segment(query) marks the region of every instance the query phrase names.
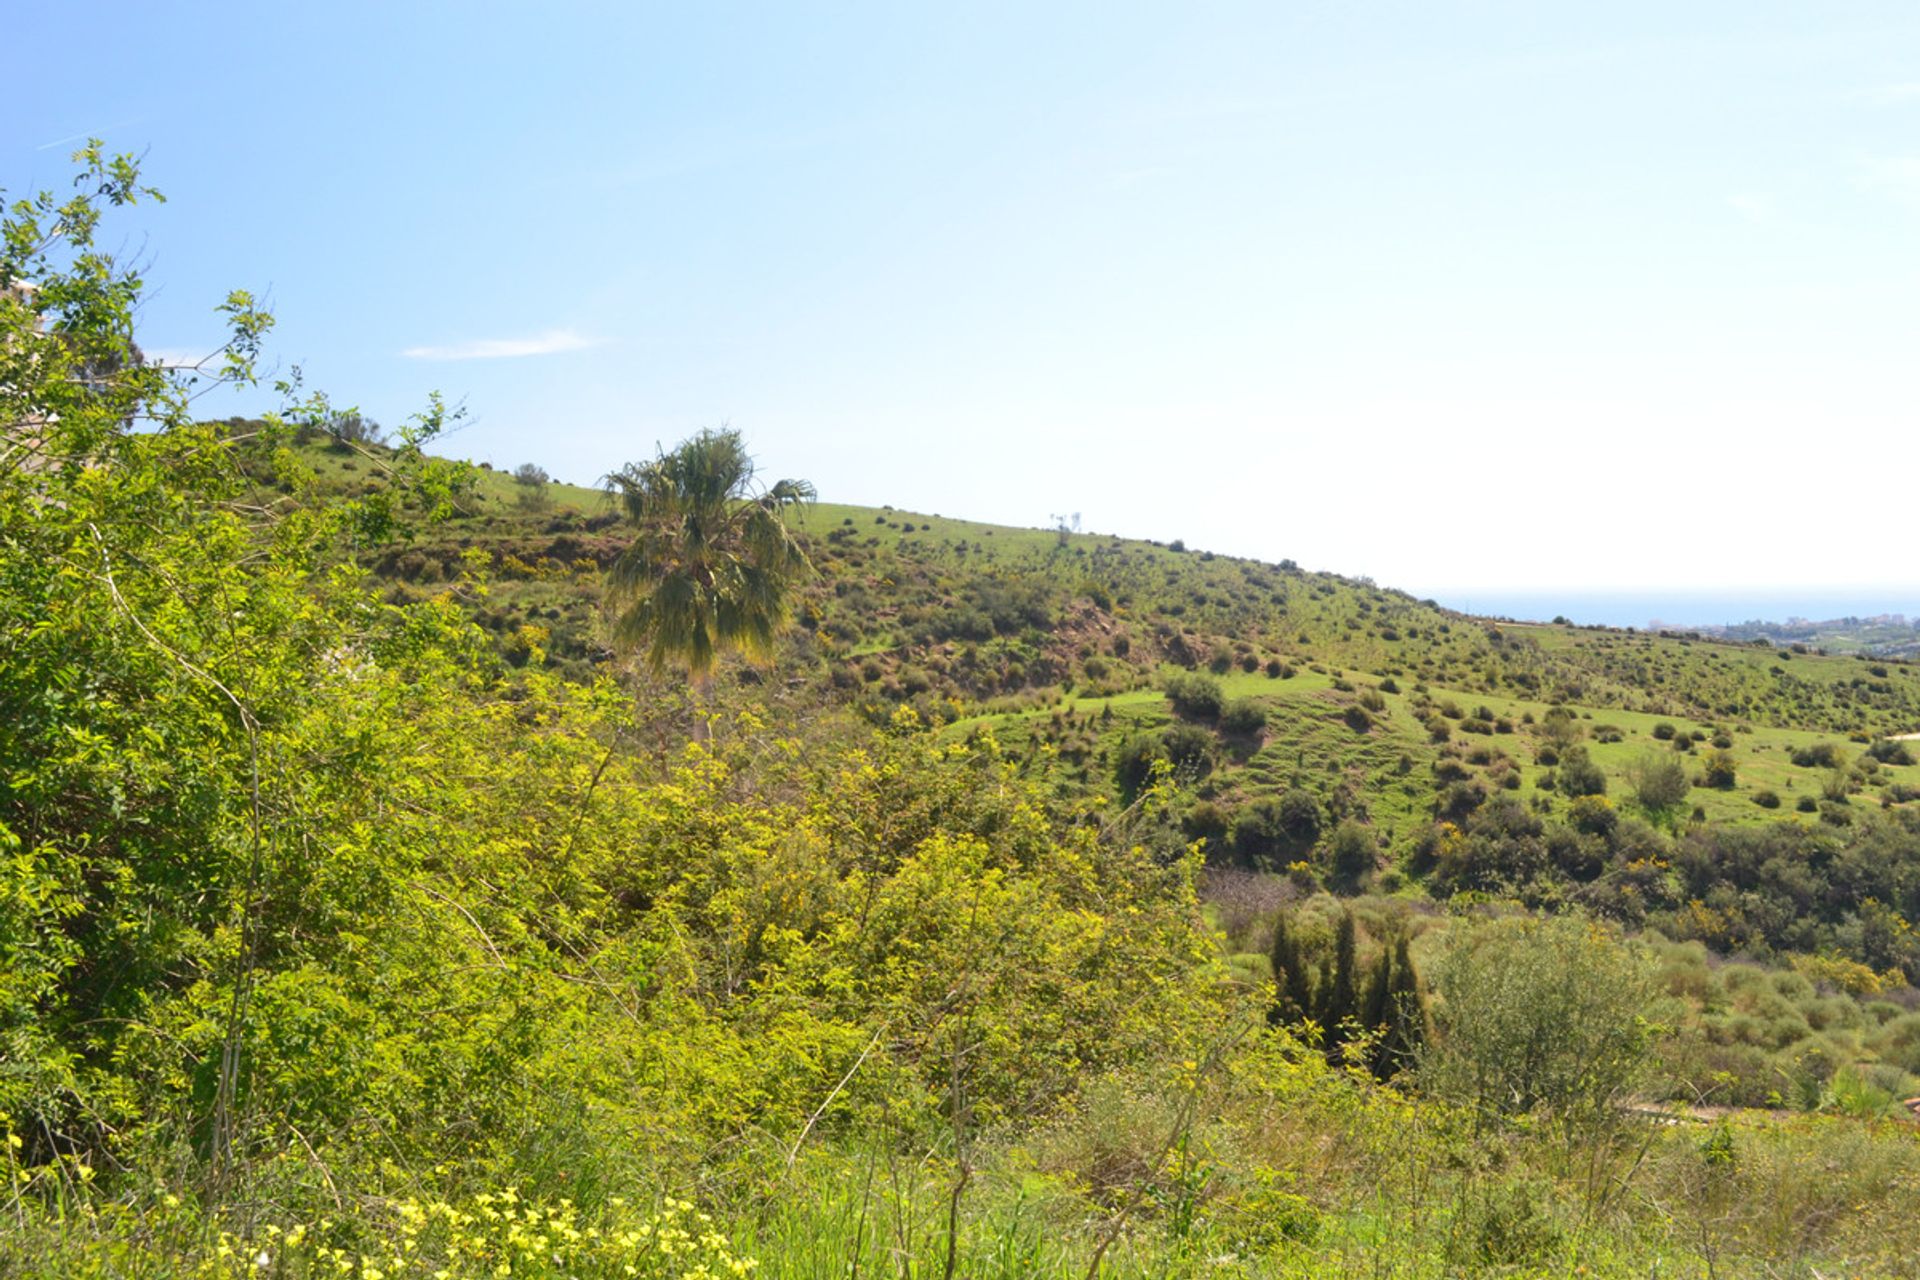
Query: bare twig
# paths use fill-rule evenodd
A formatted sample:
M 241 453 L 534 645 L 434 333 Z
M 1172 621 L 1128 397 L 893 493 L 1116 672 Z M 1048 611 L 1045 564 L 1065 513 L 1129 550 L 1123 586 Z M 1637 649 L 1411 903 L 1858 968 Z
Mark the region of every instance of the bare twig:
M 884 1023 L 874 1034 L 865 1048 L 816 1110 L 812 1113 L 802 1131 L 793 1144 L 787 1155 L 786 1164 L 790 1172 L 805 1141 L 820 1118 L 849 1082 L 880 1041 L 886 1029 Z
M 1166 1138 L 1149 1169 L 1149 1176 L 1158 1172 L 1172 1152 L 1187 1136 L 1197 1112 L 1202 1086 L 1207 1076 L 1220 1062 L 1231 1048 L 1247 1035 L 1254 1023 L 1244 1018 L 1238 1026 L 1230 1028 L 1209 1049 L 1205 1056 L 1195 1065 L 1191 1085 Z M 1147 1178 L 1138 1179 L 1128 1199 L 1114 1216 L 1097 1244 L 1086 1275 L 1087 1280 L 1096 1280 L 1106 1254 L 1147 1194 Z

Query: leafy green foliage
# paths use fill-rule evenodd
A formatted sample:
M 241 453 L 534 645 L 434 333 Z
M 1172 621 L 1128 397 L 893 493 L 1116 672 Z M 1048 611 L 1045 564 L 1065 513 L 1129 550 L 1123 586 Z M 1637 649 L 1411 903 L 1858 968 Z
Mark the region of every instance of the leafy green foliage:
M 1571 798 L 1605 794 L 1607 787 L 1607 780 L 1604 772 L 1593 761 L 1584 747 L 1575 745 L 1568 748 L 1561 754 L 1557 777 L 1559 793 Z
M 1651 966 L 1643 956 L 1602 929 L 1578 920 L 1521 918 L 1492 921 L 1454 937 L 1433 978 L 1442 998 L 1435 1012 L 1440 1031 L 1421 1068 L 1430 1087 L 1482 1112 L 1505 1114 L 1542 1109 L 1562 1123 L 1582 1130 L 1612 1120 L 1616 1104 L 1637 1083 L 1648 1064 L 1652 1035 L 1643 1018 L 1653 989 Z
M 1649 752 L 1630 767 L 1629 776 L 1636 802 L 1650 814 L 1664 815 L 1683 802 L 1691 788 L 1684 765 L 1670 756 Z
M 1704 759 L 1701 775 L 1701 785 L 1718 790 L 1730 790 L 1735 786 L 1738 774 L 1737 759 L 1730 750 L 1716 749 Z
M 189 420 L 179 385 L 129 363 L 125 381 L 75 392 L 57 326 L 9 356 L 32 436 L 0 478 L 0 842 L 4 840 L 0 1106 L 43 1155 L 91 1151 L 111 1159 L 181 1142 L 224 1168 L 295 1142 L 344 1148 L 371 1137 L 406 1160 L 492 1159 L 531 1139 L 546 1099 L 664 1125 L 665 1142 L 703 1144 L 769 1124 L 796 1131 L 856 1057 L 867 1070 L 836 1097 L 844 1108 L 879 1099 L 935 1115 L 964 1048 L 970 1109 L 982 1117 L 1023 1112 L 1071 1090 L 1078 1072 L 1125 1055 L 1209 1006 L 1187 858 L 1163 862 L 1106 825 L 1079 821 L 1025 782 L 989 736 L 951 748 L 911 734 L 809 755 L 789 742 L 770 760 L 699 753 L 671 767 L 639 748 L 632 701 L 611 684 L 580 686 L 504 665 L 453 597 L 393 607 L 368 588 L 353 559 L 376 538 L 406 538 L 409 519 L 431 520 L 459 477 L 420 453 L 438 419 L 405 430 L 377 502 L 311 496 L 262 515 L 241 457 L 261 442 Z M 102 261 L 94 295 L 38 260 L 36 305 L 131 305 Z M 635 492 L 640 516 L 691 515 L 671 496 Z M 298 428 L 278 418 L 261 430 L 284 441 Z M 774 538 L 750 512 L 742 536 Z
M 1189 673 L 1175 673 L 1167 678 L 1165 687 L 1168 699 L 1177 713 L 1195 719 L 1212 720 L 1220 716 L 1225 705 L 1220 682 L 1207 676 Z
M 1254 865 L 1274 867 L 1309 853 L 1320 834 L 1322 819 L 1320 805 L 1313 795 L 1300 788 L 1292 788 L 1278 797 L 1257 800 L 1239 809 L 1232 822 L 1230 839 L 1235 854 Z
M 1275 988 L 1275 1000 L 1271 1012 L 1271 1020 L 1277 1025 L 1297 1026 L 1306 1021 L 1314 1008 L 1307 958 L 1288 923 L 1287 913 L 1283 911 L 1275 915 L 1270 956 L 1270 965 Z
M 1220 716 L 1220 728 L 1224 733 L 1242 735 L 1257 735 L 1266 728 L 1268 717 L 1266 708 L 1253 699 L 1238 699 L 1225 704 Z

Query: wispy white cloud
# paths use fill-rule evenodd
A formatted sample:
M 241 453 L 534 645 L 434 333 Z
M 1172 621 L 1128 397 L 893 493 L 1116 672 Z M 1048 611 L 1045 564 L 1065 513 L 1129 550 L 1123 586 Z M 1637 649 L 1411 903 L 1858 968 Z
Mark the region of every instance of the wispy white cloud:
M 425 345 L 405 348 L 400 355 L 411 359 L 449 361 L 521 358 L 554 354 L 583 349 L 598 345 L 598 340 L 586 337 L 570 329 L 555 329 L 531 337 L 475 340 L 444 345 Z

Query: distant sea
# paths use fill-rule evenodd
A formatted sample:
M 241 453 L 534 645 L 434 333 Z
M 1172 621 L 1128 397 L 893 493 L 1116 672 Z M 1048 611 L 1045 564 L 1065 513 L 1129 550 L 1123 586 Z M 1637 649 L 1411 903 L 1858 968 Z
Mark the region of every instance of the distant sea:
M 1507 617 L 1523 621 L 1547 621 L 1563 615 L 1575 623 L 1642 628 L 1656 620 L 1669 627 L 1732 625 L 1755 620 L 1783 623 L 1795 617 L 1819 622 L 1836 618 L 1905 614 L 1910 622 L 1920 616 L 1920 585 L 1883 589 L 1786 589 L 1770 592 L 1731 592 L 1708 590 L 1672 592 L 1550 592 L 1442 591 L 1430 597 L 1449 608 L 1484 616 Z

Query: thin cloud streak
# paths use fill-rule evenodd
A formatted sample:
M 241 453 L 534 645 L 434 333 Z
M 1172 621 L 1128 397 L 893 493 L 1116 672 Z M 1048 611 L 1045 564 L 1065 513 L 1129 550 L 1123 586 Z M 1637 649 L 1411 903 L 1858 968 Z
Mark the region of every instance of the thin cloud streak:
M 568 329 L 560 329 L 525 338 L 483 339 L 445 345 L 425 345 L 406 348 L 400 354 L 407 359 L 446 361 L 509 359 L 542 356 L 584 349 L 599 345 L 599 340 L 586 337 Z
M 39 152 L 74 143 L 87 141 L 95 137 L 102 136 L 113 130 L 124 128 L 140 122 L 141 117 L 136 116 L 82 132 L 65 136 L 33 147 L 34 151 Z
M 214 344 L 204 348 L 196 349 L 180 347 L 147 347 L 142 349 L 148 364 L 165 368 L 190 368 L 204 365 L 216 367 L 225 348 L 220 344 Z

